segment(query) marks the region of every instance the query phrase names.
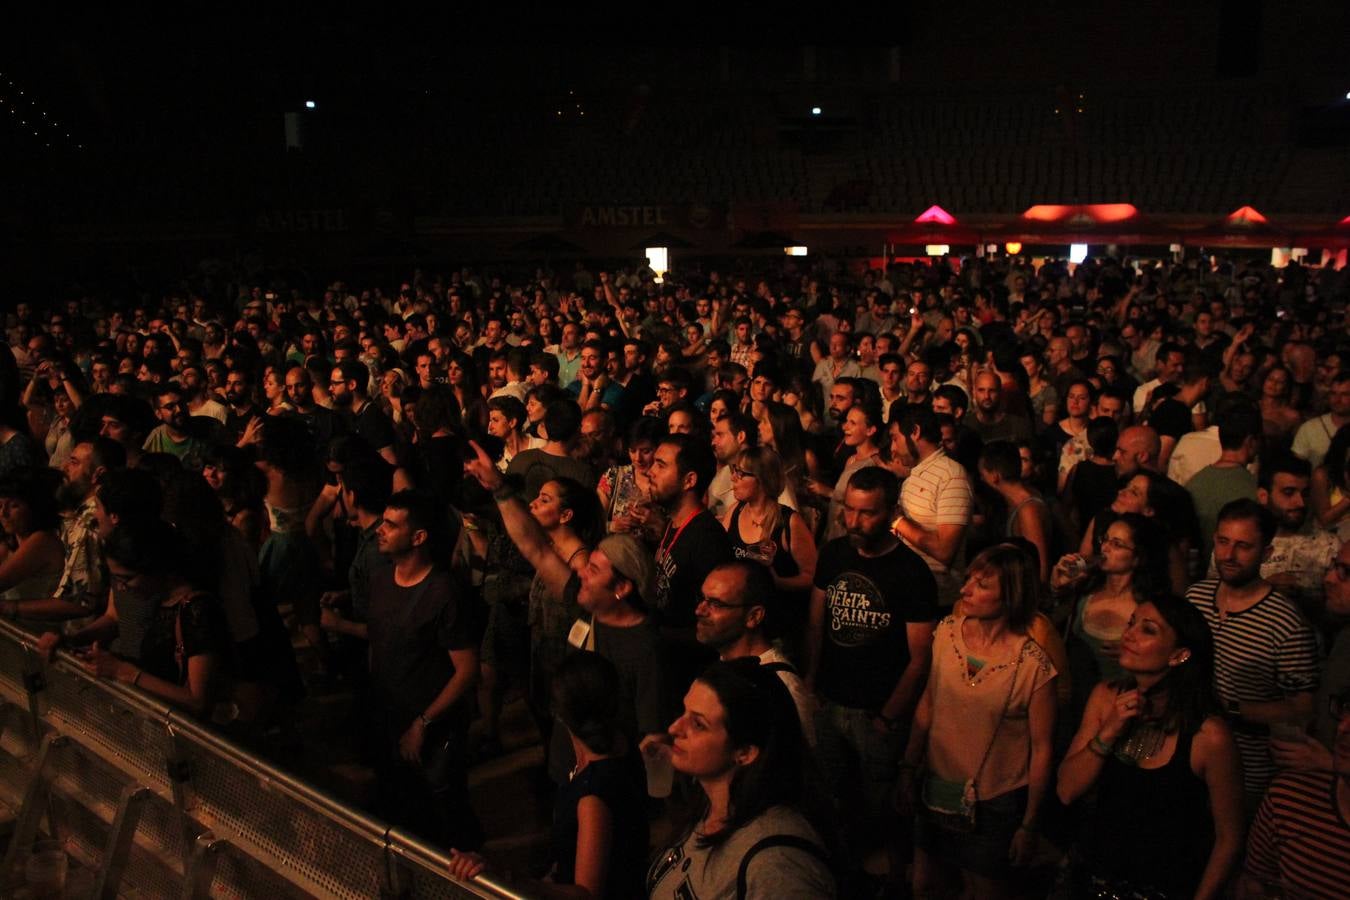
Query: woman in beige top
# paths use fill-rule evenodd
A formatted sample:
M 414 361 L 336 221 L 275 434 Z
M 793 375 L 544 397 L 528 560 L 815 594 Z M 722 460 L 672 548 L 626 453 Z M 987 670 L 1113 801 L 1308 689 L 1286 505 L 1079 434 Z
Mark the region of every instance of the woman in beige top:
M 1056 670 L 1045 651 L 1026 634 L 1037 608 L 1039 581 L 1037 564 L 1026 551 L 1013 544 L 1000 544 L 981 553 L 970 563 L 957 614 L 942 621 L 935 632 L 930 679 L 917 707 L 902 770 L 901 799 L 915 810 L 914 891 L 916 898 L 963 895 L 974 898 L 1007 897 L 1010 868 L 1030 862 L 1038 817 L 1051 785 Z

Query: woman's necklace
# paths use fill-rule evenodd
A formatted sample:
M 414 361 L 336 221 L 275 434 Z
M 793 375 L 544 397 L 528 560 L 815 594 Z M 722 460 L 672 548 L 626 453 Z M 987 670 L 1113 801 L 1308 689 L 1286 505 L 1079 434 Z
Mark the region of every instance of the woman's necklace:
M 1168 733 L 1156 722 L 1137 721 L 1124 739 L 1115 746 L 1114 753 L 1120 761 L 1129 765 L 1137 766 L 1154 756 L 1162 748 Z

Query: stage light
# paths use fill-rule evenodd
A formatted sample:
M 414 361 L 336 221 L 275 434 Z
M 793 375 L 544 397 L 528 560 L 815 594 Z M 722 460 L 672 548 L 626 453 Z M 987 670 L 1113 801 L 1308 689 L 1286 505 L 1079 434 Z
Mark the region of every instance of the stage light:
M 1080 264 L 1086 260 L 1088 253 L 1088 244 L 1070 244 L 1069 262 L 1076 264 Z
M 649 265 L 655 276 L 656 283 L 662 283 L 665 274 L 669 271 L 669 249 L 665 247 L 649 247 L 644 250 Z
M 914 219 L 915 223 L 926 224 L 955 225 L 957 220 L 949 213 L 938 205 L 934 204 Z
M 946 244 L 926 244 L 925 251 L 928 256 L 943 256 L 950 253 L 950 245 Z
M 1005 245 L 1005 250 L 1008 255 L 1016 255 L 1022 253 L 1023 246 L 1021 242 L 1007 242 Z
M 306 109 L 312 110 L 316 108 L 316 102 L 311 100 L 307 100 L 304 105 Z
M 822 114 L 822 108 L 817 106 L 811 108 L 811 115 L 818 116 Z
M 783 248 L 786 256 L 799 256 L 803 257 L 808 255 L 808 248 L 805 246 L 791 246 Z

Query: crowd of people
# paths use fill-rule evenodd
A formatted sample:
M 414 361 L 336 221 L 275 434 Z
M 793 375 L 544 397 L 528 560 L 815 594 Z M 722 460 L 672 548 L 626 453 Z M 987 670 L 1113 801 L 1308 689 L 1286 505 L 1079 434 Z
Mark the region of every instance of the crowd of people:
M 162 294 L 14 304 L 0 372 L 0 613 L 29 630 L 45 653 L 69 647 L 95 675 L 135 686 L 266 752 L 286 731 L 304 695 L 341 686 L 363 698 L 349 727 L 376 773 L 378 813 L 453 851 L 452 872 L 468 878 L 491 866 L 466 779 L 470 765 L 501 753 L 504 702 L 521 695 L 537 728 L 555 801 L 549 865 L 530 889 L 554 897 L 1341 897 L 1350 881 L 1350 368 L 1344 271 L 1204 258 L 1126 262 L 1106 255 L 1078 265 L 1013 257 L 945 259 L 873 269 L 828 260 L 729 273 L 693 266 L 658 280 L 650 270 L 418 274 L 396 290 L 190 281 Z M 650 846 L 651 823 L 663 808 L 684 816 L 669 844 Z

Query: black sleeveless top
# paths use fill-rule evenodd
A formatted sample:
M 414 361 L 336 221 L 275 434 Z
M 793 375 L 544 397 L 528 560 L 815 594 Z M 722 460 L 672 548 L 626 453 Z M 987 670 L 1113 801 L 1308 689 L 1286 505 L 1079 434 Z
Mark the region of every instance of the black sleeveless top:
M 790 577 L 800 574 L 800 568 L 788 547 L 789 542 L 790 521 L 795 512 L 791 507 L 780 504 L 775 529 L 771 538 L 775 546 L 770 568 L 778 577 Z M 729 532 L 735 558 L 762 561 L 757 544 L 749 544 L 740 536 L 739 519 L 745 503 L 738 503 L 733 510 Z M 764 543 L 762 538 L 758 544 Z
M 1151 887 L 1171 897 L 1190 897 L 1197 888 L 1215 841 L 1207 785 L 1191 769 L 1192 734 L 1179 734 L 1170 762 L 1158 769 L 1144 769 L 1120 761 L 1113 755 L 1107 759 L 1097 783 L 1097 806 L 1087 824 L 1084 844 L 1085 858 L 1091 873 L 1112 881 L 1125 881 L 1137 887 Z

